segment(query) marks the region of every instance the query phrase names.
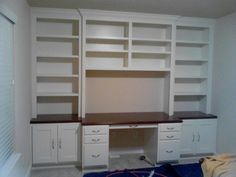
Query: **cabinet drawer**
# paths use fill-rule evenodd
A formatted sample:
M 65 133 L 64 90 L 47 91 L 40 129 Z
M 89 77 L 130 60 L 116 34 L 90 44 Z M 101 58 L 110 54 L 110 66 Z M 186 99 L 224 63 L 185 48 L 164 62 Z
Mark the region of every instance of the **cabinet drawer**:
M 104 165 L 108 166 L 108 153 L 109 155 L 108 148 L 108 144 L 85 144 L 84 147 L 84 151 L 83 166 L 99 166 Z
M 179 147 L 180 145 L 180 141 L 176 140 L 172 140 L 170 141 L 161 141 L 159 145 L 158 161 L 169 161 L 178 160 L 180 157 Z
M 88 136 L 84 136 L 84 143 L 87 144 L 95 144 L 108 143 L 108 135 L 86 135 Z
M 85 126 L 84 125 L 83 130 L 84 135 L 97 135 L 104 134 L 108 134 L 108 126 Z
M 159 127 L 161 132 L 168 132 L 171 131 L 169 132 L 174 131 L 180 131 L 181 129 L 181 123 L 170 123 L 166 124 L 159 124 L 158 127 Z
M 160 140 L 175 140 L 180 139 L 180 132 L 162 132 L 159 134 Z

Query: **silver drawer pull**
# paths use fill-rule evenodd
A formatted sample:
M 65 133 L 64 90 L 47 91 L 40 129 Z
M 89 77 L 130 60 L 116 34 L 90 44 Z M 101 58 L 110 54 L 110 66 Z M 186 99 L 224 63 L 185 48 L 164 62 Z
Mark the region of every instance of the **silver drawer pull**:
M 55 143 L 53 138 L 52 143 L 52 149 L 55 149 Z
M 167 130 L 173 130 L 175 128 L 173 127 L 167 127 Z
M 173 150 L 168 151 L 168 150 L 165 152 L 169 153 L 173 153 Z
M 59 141 L 59 149 L 62 149 L 62 142 L 60 138 Z
M 96 154 L 98 155 L 90 155 L 94 158 L 96 158 L 100 157 L 100 154 Z
M 172 136 L 165 136 L 168 138 L 174 138 L 173 134 Z
M 195 135 L 194 132 L 192 136 L 193 136 L 192 142 L 196 141 L 195 140 Z
M 100 141 L 99 137 L 98 139 L 92 139 L 92 142 L 99 142 Z
M 101 131 L 99 130 L 92 130 L 93 133 L 99 133 Z
M 139 126 L 137 125 L 129 125 L 130 128 L 137 128 Z

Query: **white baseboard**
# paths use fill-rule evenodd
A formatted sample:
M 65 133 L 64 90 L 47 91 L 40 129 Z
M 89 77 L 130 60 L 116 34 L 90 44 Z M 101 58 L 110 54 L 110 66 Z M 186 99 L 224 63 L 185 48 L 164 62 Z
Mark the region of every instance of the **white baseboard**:
M 15 175 L 11 175 L 14 174 L 19 168 L 20 170 L 21 162 L 21 158 L 22 158 L 21 154 L 17 153 L 13 153 L 11 156 L 0 170 L 0 176 L 8 177 L 10 176 L 14 176 Z
M 25 177 L 30 177 L 31 175 L 31 173 L 32 165 L 30 164 L 25 175 Z

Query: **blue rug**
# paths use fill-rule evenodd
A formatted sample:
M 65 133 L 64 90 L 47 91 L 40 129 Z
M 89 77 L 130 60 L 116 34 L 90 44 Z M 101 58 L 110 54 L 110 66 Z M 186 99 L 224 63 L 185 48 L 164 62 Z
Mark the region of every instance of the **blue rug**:
M 163 165 L 159 167 L 152 168 L 134 169 L 127 169 L 120 171 L 108 171 L 104 172 L 88 173 L 83 176 L 86 177 L 149 177 L 151 173 L 152 177 L 203 177 L 201 166 L 197 163 L 194 164 L 178 165 L 174 165 L 172 166 L 168 164 Z

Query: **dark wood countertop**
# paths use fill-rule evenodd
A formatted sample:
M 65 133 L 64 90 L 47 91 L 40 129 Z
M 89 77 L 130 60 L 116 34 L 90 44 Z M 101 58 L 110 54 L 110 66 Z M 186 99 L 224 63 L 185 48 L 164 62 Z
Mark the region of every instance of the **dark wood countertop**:
M 217 117 L 216 115 L 208 114 L 203 113 L 198 111 L 185 111 L 181 112 L 174 112 L 174 117 L 181 119 L 216 119 Z
M 30 123 L 32 124 L 55 123 L 66 123 L 81 122 L 83 126 L 84 125 L 113 125 L 136 124 L 147 124 L 170 123 L 176 123 L 181 122 L 186 119 L 215 119 L 218 117 L 216 116 L 211 114 L 207 114 L 200 112 L 196 111 L 186 112 L 175 112 L 173 116 L 170 116 L 163 112 L 147 112 L 125 113 L 87 113 L 84 119 L 80 118 L 77 114 L 67 114 L 59 115 L 55 114 L 51 115 L 40 115 L 36 118 L 31 119 Z
M 182 122 L 182 120 L 172 116 L 168 116 L 166 113 L 160 112 L 139 112 L 135 113 L 92 113 L 86 114 L 85 118 L 83 119 L 82 120 L 82 125 L 114 125 L 133 124 L 148 124 L 167 123 L 173 123 Z
M 31 119 L 30 123 L 32 124 L 36 124 L 51 123 L 66 123 L 81 122 L 81 118 L 76 114 L 54 114 L 52 115 L 38 115 L 38 117 L 36 118 Z

